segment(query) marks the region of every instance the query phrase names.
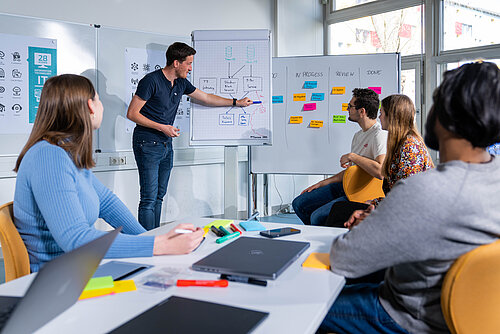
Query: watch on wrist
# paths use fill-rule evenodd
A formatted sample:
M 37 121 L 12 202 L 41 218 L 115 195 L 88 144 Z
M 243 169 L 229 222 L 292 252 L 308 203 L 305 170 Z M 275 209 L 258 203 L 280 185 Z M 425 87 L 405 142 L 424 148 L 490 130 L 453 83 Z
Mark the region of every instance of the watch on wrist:
M 237 99 L 235 98 L 233 98 L 233 102 L 232 105 L 235 106 L 236 106 Z

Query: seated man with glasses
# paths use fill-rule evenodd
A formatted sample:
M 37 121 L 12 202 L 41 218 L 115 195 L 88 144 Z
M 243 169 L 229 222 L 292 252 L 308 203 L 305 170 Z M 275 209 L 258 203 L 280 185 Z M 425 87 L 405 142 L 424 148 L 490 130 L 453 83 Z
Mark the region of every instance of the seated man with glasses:
M 357 165 L 375 178 L 382 179 L 382 166 L 386 153 L 387 133 L 376 120 L 380 103 L 378 94 L 370 89 L 357 88 L 352 91 L 353 95 L 348 105 L 349 121 L 358 123 L 361 128 L 353 137 L 351 147 L 351 152 L 341 156 L 340 164 L 343 169 L 353 165 Z M 347 200 L 343 188 L 342 182 L 344 171 L 306 188 L 292 203 L 295 212 L 305 225 L 324 225 L 333 204 L 338 201 Z

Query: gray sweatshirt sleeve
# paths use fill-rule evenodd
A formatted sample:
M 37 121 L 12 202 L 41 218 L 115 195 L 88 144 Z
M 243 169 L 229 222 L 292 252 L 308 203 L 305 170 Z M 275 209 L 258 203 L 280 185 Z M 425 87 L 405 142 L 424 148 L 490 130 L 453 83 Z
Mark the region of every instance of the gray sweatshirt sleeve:
M 444 220 L 449 211 L 453 208 L 454 200 L 453 196 L 443 197 L 442 191 L 444 184 L 437 182 L 436 177 L 423 173 L 398 182 L 384 200 L 374 212 L 362 222 L 350 231 L 340 236 L 333 242 L 330 255 L 331 269 L 334 273 L 350 278 L 362 276 L 398 264 L 429 259 L 435 256 L 435 249 L 431 247 L 421 247 L 426 244 L 437 245 L 441 239 L 439 222 Z M 438 201 L 432 200 L 439 197 Z

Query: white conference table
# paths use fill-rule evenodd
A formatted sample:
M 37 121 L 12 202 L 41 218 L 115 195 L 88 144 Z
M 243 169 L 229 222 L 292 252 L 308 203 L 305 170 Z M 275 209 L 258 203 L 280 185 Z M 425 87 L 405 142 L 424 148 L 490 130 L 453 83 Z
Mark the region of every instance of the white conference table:
M 231 282 L 227 288 L 199 287 L 179 287 L 173 286 L 164 291 L 153 292 L 144 290 L 138 285 L 137 291 L 123 293 L 80 301 L 38 330 L 37 333 L 105 333 L 125 323 L 165 299 L 173 295 L 250 309 L 269 313 L 269 316 L 251 333 L 314 333 L 345 284 L 344 278 L 327 270 L 304 268 L 300 266 L 311 252 L 329 252 L 332 240 L 347 230 L 336 228 L 291 225 L 300 229 L 302 233 L 279 238 L 283 240 L 308 241 L 311 245 L 298 259 L 275 280 L 269 280 L 267 287 Z M 154 265 L 154 267 L 144 271 L 132 278 L 137 283 L 143 277 L 151 274 L 165 267 L 184 269 L 181 279 L 220 279 L 218 274 L 200 272 L 191 270 L 190 265 L 232 241 L 219 244 L 215 242 L 216 236 L 210 231 L 205 240 L 195 252 L 185 255 L 177 255 L 157 256 L 149 258 L 137 258 L 117 259 L 127 261 Z M 29 275 L 0 285 L 0 295 L 22 296 L 34 275 Z M 151 235 L 164 233 L 173 228 L 179 223 L 192 223 L 197 226 L 203 226 L 214 220 L 210 218 L 198 218 L 191 220 L 177 221 L 145 233 Z M 268 229 L 290 226 L 286 224 L 270 223 L 261 223 Z M 260 237 L 259 232 L 243 232 L 243 236 Z M 193 322 L 197 316 L 193 313 Z

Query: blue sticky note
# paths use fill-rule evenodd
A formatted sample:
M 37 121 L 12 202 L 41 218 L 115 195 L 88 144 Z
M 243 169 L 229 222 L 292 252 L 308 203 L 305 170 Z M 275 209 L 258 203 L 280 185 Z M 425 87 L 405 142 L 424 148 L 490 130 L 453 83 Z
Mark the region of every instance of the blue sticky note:
M 324 99 L 324 93 L 312 93 L 311 100 L 312 101 L 323 101 Z
M 317 81 L 305 81 L 304 84 L 304 89 L 312 89 L 317 88 Z
M 272 102 L 273 104 L 278 103 L 283 103 L 283 96 L 272 96 Z
M 253 221 L 248 221 L 240 222 L 239 225 L 246 231 L 262 231 L 266 230 L 266 228 L 256 220 L 251 220 Z

